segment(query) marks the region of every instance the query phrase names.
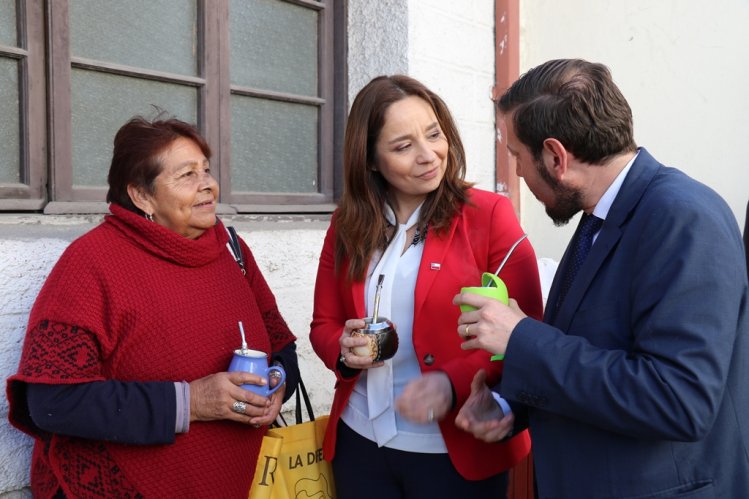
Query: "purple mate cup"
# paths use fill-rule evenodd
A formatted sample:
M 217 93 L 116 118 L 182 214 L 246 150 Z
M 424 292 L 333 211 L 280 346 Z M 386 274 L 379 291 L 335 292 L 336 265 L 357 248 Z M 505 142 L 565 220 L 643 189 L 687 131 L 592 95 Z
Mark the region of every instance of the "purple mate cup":
M 285 381 L 286 374 L 283 368 L 279 366 L 274 366 L 268 367 L 266 352 L 248 349 L 236 349 L 227 371 L 232 372 L 242 371 L 258 375 L 266 380 L 266 385 L 242 384 L 242 388 L 263 396 L 267 397 L 279 389 Z M 280 378 L 275 387 L 271 388 L 269 381 L 269 374 L 274 371 L 280 373 Z

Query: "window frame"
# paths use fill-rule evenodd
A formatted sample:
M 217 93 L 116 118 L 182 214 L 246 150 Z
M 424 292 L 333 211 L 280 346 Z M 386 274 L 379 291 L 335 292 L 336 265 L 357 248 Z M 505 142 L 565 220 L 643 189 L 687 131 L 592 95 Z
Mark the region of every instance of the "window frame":
M 17 0 L 18 24 L 34 35 L 27 37 L 29 49 L 9 49 L 0 46 L 0 53 L 21 60 L 27 59 L 30 76 L 21 84 L 22 160 L 32 185 L 22 189 L 14 185 L 0 184 L 0 210 L 38 210 L 43 208 L 45 213 L 101 213 L 107 210 L 104 200 L 107 187 L 73 186 L 72 131 L 72 75 L 75 68 L 184 85 L 197 89 L 197 124 L 213 150 L 212 167 L 221 188 L 219 213 L 330 213 L 341 193 L 342 165 L 341 145 L 347 109 L 345 60 L 346 0 L 278 0 L 316 10 L 318 14 L 318 97 L 311 98 L 230 85 L 229 2 L 222 0 L 198 0 L 197 53 L 198 76 L 185 76 L 70 56 L 69 0 Z M 312 104 L 320 107 L 318 126 L 318 191 L 310 193 L 289 193 L 233 192 L 231 186 L 231 96 L 237 93 L 267 99 Z M 47 83 L 30 85 L 29 81 Z
M 19 117 L 20 183 L 0 183 L 0 210 L 39 210 L 47 203 L 46 181 L 47 163 L 47 133 L 45 119 L 46 90 L 44 64 L 45 57 L 43 0 L 16 0 L 16 15 L 17 47 L 0 45 L 0 55 L 17 61 L 19 66 Z
M 336 93 L 336 81 L 341 75 L 335 73 L 335 61 L 338 57 L 336 39 L 343 40 L 340 33 L 346 33 L 338 25 L 343 18 L 343 1 L 283 0 L 287 3 L 316 10 L 319 16 L 318 67 L 318 97 L 310 97 L 231 84 L 229 73 L 229 50 L 224 50 L 222 77 L 229 89 L 228 101 L 232 94 L 278 101 L 319 106 L 318 139 L 318 174 L 319 184 L 317 193 L 259 193 L 237 192 L 226 187 L 230 184 L 230 158 L 231 150 L 228 146 L 231 140 L 231 109 L 228 104 L 224 107 L 227 113 L 220 122 L 229 125 L 222 127 L 220 141 L 226 153 L 221 162 L 222 192 L 227 192 L 226 196 L 222 195 L 222 201 L 230 204 L 240 212 L 261 213 L 294 212 L 329 212 L 333 210 L 336 197 L 335 180 L 342 169 L 336 167 L 336 162 L 340 162 L 340 156 L 336 157 L 335 151 L 339 150 L 336 136 L 342 135 L 345 113 L 340 119 L 341 103 L 336 101 L 335 95 L 345 96 L 345 92 Z M 228 28 L 221 31 L 222 43 L 229 45 Z M 228 23 L 228 7 L 226 14 Z

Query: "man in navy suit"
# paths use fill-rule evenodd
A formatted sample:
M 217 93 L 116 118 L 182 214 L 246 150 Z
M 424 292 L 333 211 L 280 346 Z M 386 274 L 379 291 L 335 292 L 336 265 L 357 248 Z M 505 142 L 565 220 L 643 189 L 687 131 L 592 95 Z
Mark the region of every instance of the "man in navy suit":
M 463 348 L 482 348 L 505 356 L 502 382 L 495 389 L 513 405 L 514 413 L 492 420 L 486 416 L 500 412 L 479 374 L 456 422 L 482 440 L 498 440 L 527 416 L 532 442 L 539 498 L 749 498 L 749 297 L 745 257 L 738 222 L 724 201 L 712 190 L 675 169 L 664 166 L 634 143 L 631 110 L 605 66 L 580 60 L 554 60 L 534 68 L 516 81 L 497 103 L 507 128 L 507 147 L 517 160 L 517 171 L 557 225 L 566 223 L 581 210 L 586 223 L 600 219 L 592 230 L 592 246 L 586 255 L 571 256 L 582 237 L 580 226 L 563 257 L 549 294 L 543 323 L 525 316 L 512 299 L 509 306 L 477 295 L 459 294 L 454 301 L 480 308 L 460 315 L 458 333 L 466 338 Z

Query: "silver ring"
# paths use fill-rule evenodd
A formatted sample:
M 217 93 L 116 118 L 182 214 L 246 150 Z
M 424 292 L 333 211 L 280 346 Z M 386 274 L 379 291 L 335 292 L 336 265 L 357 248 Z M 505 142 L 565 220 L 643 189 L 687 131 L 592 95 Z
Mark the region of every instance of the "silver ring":
M 430 422 L 430 423 L 434 421 L 434 410 L 431 408 L 429 408 L 427 412 L 427 421 Z
M 346 360 L 346 359 L 343 353 L 341 354 L 339 359 L 342 364 L 345 364 Z
M 469 329 L 471 324 L 466 324 L 465 332 L 465 336 L 469 336 Z
M 262 426 L 259 424 L 253 424 L 252 426 L 255 428 L 259 428 Z
M 245 412 L 247 405 L 245 402 L 239 401 L 235 401 L 232 405 L 232 411 L 239 414 L 245 414 Z

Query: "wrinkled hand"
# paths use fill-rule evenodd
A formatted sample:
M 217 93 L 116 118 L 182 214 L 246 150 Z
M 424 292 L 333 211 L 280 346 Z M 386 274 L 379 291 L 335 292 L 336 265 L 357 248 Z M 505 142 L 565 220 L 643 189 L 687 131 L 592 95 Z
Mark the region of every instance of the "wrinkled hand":
M 243 389 L 238 385 L 245 384 L 265 385 L 265 379 L 255 374 L 243 372 L 220 372 L 190 382 L 190 421 L 231 420 L 247 424 L 256 424 L 252 419 L 257 418 L 264 420 L 271 415 L 271 402 L 268 398 Z M 244 415 L 232 411 L 232 406 L 236 401 L 245 402 L 246 406 Z M 274 395 L 278 395 L 284 388 L 278 390 Z
M 505 438 L 512 430 L 514 423 L 514 415 L 510 414 L 505 416 L 492 395 L 491 391 L 486 384 L 486 374 L 484 370 L 479 370 L 472 381 L 471 388 L 471 394 L 461 408 L 455 420 L 456 426 L 472 434 L 475 438 L 487 442 L 494 442 Z
M 274 422 L 281 410 L 284 396 L 285 396 L 286 384 L 284 383 L 279 389 L 270 396 L 270 404 L 268 407 L 268 414 L 263 416 L 250 418 L 250 423 L 257 426 L 257 425 L 262 426 L 269 425 Z M 276 386 L 279 382 L 279 378 L 270 377 L 270 384 L 271 388 Z
M 399 397 L 395 401 L 395 409 L 406 419 L 418 423 L 429 423 L 440 420 L 449 412 L 452 404 L 452 385 L 447 375 L 441 371 L 433 371 L 424 374 L 419 378 L 408 383 Z
M 478 309 L 461 313 L 458 319 L 458 334 L 466 340 L 460 345 L 463 350 L 473 349 L 483 349 L 493 354 L 504 354 L 511 334 L 518 323 L 526 316 L 519 307 L 515 299 L 510 299 L 508 306 L 495 299 L 469 293 L 462 293 L 455 296 L 452 302 L 456 305 L 470 305 Z
M 340 352 L 341 358 L 345 366 L 355 369 L 366 369 L 379 367 L 385 364 L 381 361 L 373 363 L 370 357 L 357 355 L 350 349 L 360 346 L 366 346 L 368 342 L 367 338 L 352 337 L 351 332 L 363 328 L 367 325 L 363 319 L 351 319 L 346 321 L 341 337 L 339 338 Z

